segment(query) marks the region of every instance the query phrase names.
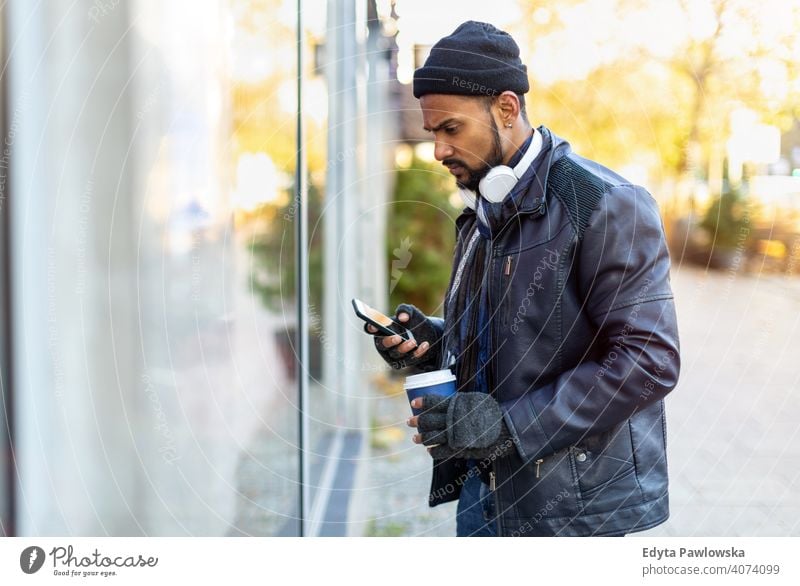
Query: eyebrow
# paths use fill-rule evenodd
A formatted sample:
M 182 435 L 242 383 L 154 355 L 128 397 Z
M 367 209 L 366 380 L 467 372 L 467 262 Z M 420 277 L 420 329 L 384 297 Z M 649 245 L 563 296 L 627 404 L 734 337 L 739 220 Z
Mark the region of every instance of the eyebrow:
M 452 117 L 445 120 L 435 127 L 433 128 L 429 128 L 423 125 L 423 129 L 430 132 L 435 132 L 441 129 L 448 124 L 459 121 L 455 118 Z

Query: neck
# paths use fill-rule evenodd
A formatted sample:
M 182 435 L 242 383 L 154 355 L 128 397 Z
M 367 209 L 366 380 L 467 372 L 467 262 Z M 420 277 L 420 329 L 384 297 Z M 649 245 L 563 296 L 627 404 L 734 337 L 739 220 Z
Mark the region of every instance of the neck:
M 502 138 L 504 151 L 503 164 L 508 164 L 512 157 L 517 153 L 524 143 L 532 135 L 532 127 L 520 117 L 520 123 L 515 125 L 511 130 L 507 136 Z

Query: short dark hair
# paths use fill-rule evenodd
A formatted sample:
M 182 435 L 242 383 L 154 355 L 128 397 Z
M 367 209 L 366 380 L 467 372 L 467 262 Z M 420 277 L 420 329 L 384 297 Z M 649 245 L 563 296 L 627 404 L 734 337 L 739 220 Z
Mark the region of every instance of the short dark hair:
M 526 110 L 525 98 L 523 94 L 515 94 L 519 100 L 520 106 L 520 113 L 523 119 L 527 123 L 529 123 Z M 484 101 L 484 106 L 487 111 L 491 111 L 491 108 L 498 96 L 486 96 L 482 97 L 483 103 Z

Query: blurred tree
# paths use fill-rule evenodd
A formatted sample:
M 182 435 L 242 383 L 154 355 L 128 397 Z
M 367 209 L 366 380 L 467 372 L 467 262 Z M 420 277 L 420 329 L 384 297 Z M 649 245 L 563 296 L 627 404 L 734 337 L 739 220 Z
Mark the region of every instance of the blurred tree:
M 751 201 L 737 189 L 726 189 L 718 196 L 714 198 L 705 213 L 698 228 L 705 233 L 707 245 L 694 260 L 708 267 L 729 270 L 737 270 L 741 267 L 746 267 L 748 259 L 753 252 L 754 237 L 751 222 L 754 208 Z
M 704 175 L 709 161 L 725 149 L 731 111 L 743 107 L 755 111 L 764 121 L 786 129 L 800 110 L 800 3 L 787 0 L 610 0 L 545 0 L 537 2 L 523 2 L 522 37 L 530 39 L 530 71 L 533 78 L 530 113 L 533 122 L 543 122 L 572 141 L 581 152 L 614 167 L 632 163 L 646 166 L 655 179 L 675 178 L 691 173 Z
M 749 247 L 750 241 L 750 220 L 751 212 L 747 200 L 739 190 L 730 189 L 713 199 L 700 224 L 700 228 L 705 230 L 712 247 L 727 250 L 739 248 L 743 251 Z
M 287 313 L 286 304 L 294 304 L 296 268 L 294 233 L 295 205 L 295 166 L 297 157 L 295 104 L 296 94 L 296 34 L 294 9 L 283 0 L 232 0 L 231 6 L 234 17 L 234 74 L 231 85 L 232 129 L 230 152 L 234 170 L 242 154 L 265 153 L 287 183 L 280 187 L 264 185 L 264 203 L 249 211 L 239 210 L 236 215 L 239 222 L 247 225 L 250 234 L 251 270 L 248 285 L 267 307 L 281 314 Z M 308 206 L 309 225 L 314 231 L 309 244 L 309 303 L 315 308 L 322 307 L 322 224 L 319 219 L 323 203 L 325 168 L 326 130 L 324 118 L 307 115 L 306 120 L 306 140 L 304 145 L 309 169 Z M 311 58 L 305 58 L 304 74 L 307 80 L 316 79 Z M 271 60 L 252 59 L 253 55 L 270 55 Z M 312 46 L 316 40 L 309 37 L 307 46 Z
M 275 222 L 266 223 L 254 231 L 249 246 L 251 254 L 251 266 L 249 287 L 261 300 L 265 306 L 279 314 L 286 313 L 286 301 L 294 298 L 296 287 L 296 274 L 297 264 L 295 256 L 294 229 L 294 213 L 293 204 L 279 208 Z M 318 313 L 322 305 L 323 253 L 323 225 L 320 219 L 322 207 L 320 190 L 315 184 L 308 184 L 308 223 L 315 230 L 308 244 L 309 294 L 309 303 Z M 258 216 L 272 213 L 270 209 L 259 209 L 254 213 Z M 273 208 L 272 204 L 264 207 Z
M 426 162 L 414 157 L 409 168 L 398 170 L 386 244 L 390 283 L 390 308 L 391 312 L 399 303 L 412 303 L 426 313 L 441 316 L 443 299 L 449 281 L 455 238 L 455 220 L 460 210 L 453 207 L 449 199 L 454 190 L 453 178 L 443 172 L 441 165 Z

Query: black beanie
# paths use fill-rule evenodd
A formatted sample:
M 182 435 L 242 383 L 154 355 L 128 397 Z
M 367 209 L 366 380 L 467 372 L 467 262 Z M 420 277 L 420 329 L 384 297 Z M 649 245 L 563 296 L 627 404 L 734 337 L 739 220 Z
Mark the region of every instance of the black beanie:
M 518 45 L 509 34 L 483 22 L 467 21 L 459 26 L 452 34 L 439 40 L 432 48 L 425 64 L 414 72 L 413 93 L 416 98 L 432 93 L 445 94 L 496 96 L 505 91 L 512 91 L 518 94 L 525 94 L 529 89 L 526 66 L 520 61 Z

